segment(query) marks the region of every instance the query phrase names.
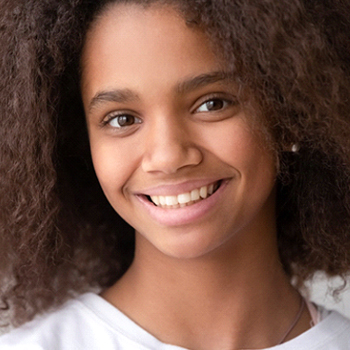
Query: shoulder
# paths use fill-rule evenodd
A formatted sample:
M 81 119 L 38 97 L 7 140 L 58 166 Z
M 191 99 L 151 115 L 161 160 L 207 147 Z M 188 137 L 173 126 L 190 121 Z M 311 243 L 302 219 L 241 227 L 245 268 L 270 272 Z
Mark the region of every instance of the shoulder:
M 97 349 L 110 350 L 148 350 L 152 349 L 165 350 L 177 350 L 181 348 L 175 346 L 165 345 L 135 323 L 123 313 L 99 296 L 92 293 L 87 293 L 74 300 L 69 301 L 56 311 L 43 315 L 13 331 L 0 337 L 0 349 L 3 350 L 79 350 Z
M 10 349 L 17 350 L 50 350 L 54 344 L 55 349 L 64 350 L 72 349 L 81 350 L 100 348 L 103 349 L 123 349 L 117 345 L 118 330 L 109 326 L 108 319 L 104 316 L 109 314 L 113 307 L 96 295 L 91 293 L 87 293 L 76 299 L 71 300 L 58 309 L 54 311 L 38 317 L 32 321 L 0 337 L 0 348 L 4 350 Z M 118 312 L 113 315 L 113 319 L 118 323 Z
M 294 349 L 303 350 L 350 350 L 350 320 L 335 311 L 331 311 L 320 323 L 298 337 L 277 347 L 276 350 L 296 350 Z

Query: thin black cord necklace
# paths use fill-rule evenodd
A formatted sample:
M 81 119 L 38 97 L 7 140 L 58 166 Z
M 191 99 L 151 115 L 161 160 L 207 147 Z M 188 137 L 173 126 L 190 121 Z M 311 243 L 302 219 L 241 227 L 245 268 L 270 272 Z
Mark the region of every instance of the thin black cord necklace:
M 281 338 L 279 342 L 275 345 L 274 346 L 280 345 L 281 344 L 285 341 L 287 337 L 294 328 L 299 321 L 301 317 L 305 307 L 305 302 L 304 298 L 301 297 L 301 301 L 299 309 L 297 314 L 293 321 Z M 258 350 L 260 349 L 242 348 L 238 350 Z

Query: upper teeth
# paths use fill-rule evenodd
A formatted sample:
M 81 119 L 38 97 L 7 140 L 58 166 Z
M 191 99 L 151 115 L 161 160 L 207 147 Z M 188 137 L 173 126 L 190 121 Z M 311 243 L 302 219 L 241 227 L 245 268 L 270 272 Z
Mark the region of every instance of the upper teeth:
M 206 198 L 214 192 L 214 183 L 209 185 L 205 186 L 195 189 L 190 192 L 182 193 L 178 195 L 160 196 L 151 196 L 151 201 L 158 206 L 178 206 L 182 207 L 187 205 L 187 204 L 192 202 L 197 201 L 202 198 L 202 200 Z

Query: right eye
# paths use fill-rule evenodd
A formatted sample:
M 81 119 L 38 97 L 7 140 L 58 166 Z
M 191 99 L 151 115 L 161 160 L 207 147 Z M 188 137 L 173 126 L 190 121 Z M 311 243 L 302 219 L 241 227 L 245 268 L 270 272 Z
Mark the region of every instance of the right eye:
M 140 124 L 142 120 L 132 115 L 127 114 L 123 114 L 115 115 L 111 114 L 108 118 L 104 123 L 114 128 L 120 129 L 126 127 L 131 126 L 135 124 Z

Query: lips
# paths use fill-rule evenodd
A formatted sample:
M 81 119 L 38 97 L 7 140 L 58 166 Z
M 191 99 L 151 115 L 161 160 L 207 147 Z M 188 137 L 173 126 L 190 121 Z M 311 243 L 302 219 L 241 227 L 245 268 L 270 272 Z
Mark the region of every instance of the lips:
M 214 182 L 207 182 L 207 186 L 204 181 L 199 181 L 196 183 L 186 183 L 176 186 L 166 186 L 153 189 L 148 192 L 150 193 L 136 194 L 135 197 L 151 218 L 163 226 L 181 226 L 194 223 L 202 220 L 205 216 L 211 212 L 215 212 L 218 203 L 222 198 L 226 188 L 230 181 L 230 179 L 222 179 Z M 172 205 L 160 204 L 160 197 L 164 197 L 166 200 L 174 201 L 176 200 L 178 204 Z M 158 196 L 159 204 L 157 205 L 150 199 Z M 200 196 L 201 188 L 203 197 L 206 191 L 202 187 L 205 187 L 207 191 L 207 196 L 205 199 Z M 188 194 L 190 194 L 190 201 L 183 203 L 180 207 L 179 199 L 184 201 L 189 199 Z M 192 193 L 194 191 L 194 198 L 198 198 L 197 200 L 192 200 Z M 212 194 L 208 193 L 211 192 L 211 187 L 213 187 Z M 170 195 L 172 192 L 178 194 Z M 199 199 L 198 195 L 197 190 L 199 192 Z
M 147 196 L 148 198 L 155 206 L 168 209 L 173 209 L 182 208 L 186 206 L 189 206 L 200 201 L 209 197 L 217 190 L 220 185 L 220 181 L 202 186 L 186 192 L 175 195 L 161 195 Z

